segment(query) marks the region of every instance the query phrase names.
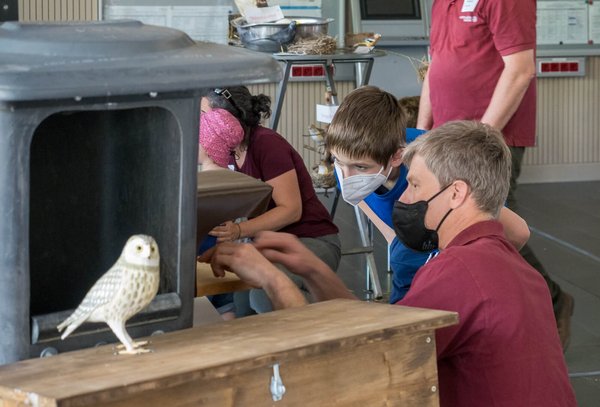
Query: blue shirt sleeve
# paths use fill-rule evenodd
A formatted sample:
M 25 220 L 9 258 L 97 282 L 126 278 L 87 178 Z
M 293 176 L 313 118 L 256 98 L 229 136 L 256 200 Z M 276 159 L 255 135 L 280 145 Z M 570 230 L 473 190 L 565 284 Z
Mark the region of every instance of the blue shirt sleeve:
M 425 130 L 413 128 L 407 128 L 406 131 L 406 138 L 407 144 L 412 142 L 413 141 L 419 136 L 427 132 Z
M 216 237 L 208 235 L 202 240 L 202 241 L 198 247 L 197 254 L 198 255 L 200 255 L 209 249 L 216 245 Z
M 395 237 L 390 246 L 390 266 L 392 270 L 392 286 L 389 303 L 395 303 L 402 299 L 406 294 L 410 287 L 415 274 L 420 267 L 425 264 L 430 255 L 430 252 L 423 253 L 415 251 L 406 247 Z

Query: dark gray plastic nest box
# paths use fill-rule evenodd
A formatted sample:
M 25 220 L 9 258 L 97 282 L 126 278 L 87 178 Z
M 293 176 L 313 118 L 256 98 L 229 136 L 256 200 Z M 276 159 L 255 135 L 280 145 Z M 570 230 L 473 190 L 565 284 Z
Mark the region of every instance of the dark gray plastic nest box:
M 114 263 L 129 235 L 142 233 L 154 236 L 161 252 L 161 283 L 158 296 L 127 330 L 134 337 L 189 327 L 192 322 L 196 249 L 196 183 L 200 96 L 205 88 L 272 82 L 281 79 L 280 67 L 271 56 L 238 48 L 193 41 L 181 31 L 129 21 L 43 24 L 10 22 L 0 25 L 0 327 L 0 364 L 116 341 L 105 325 L 86 325 L 62 342 L 55 327 L 78 304 L 95 281 Z

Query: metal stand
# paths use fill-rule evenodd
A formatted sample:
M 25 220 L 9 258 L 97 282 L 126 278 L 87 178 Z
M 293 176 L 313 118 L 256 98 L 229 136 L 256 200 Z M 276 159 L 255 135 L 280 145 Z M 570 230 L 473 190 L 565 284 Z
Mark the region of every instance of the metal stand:
M 354 211 L 362 246 L 342 251 L 342 255 L 357 255 L 361 254 L 365 256 L 366 265 L 365 300 L 378 300 L 382 298 L 383 294 L 373 253 L 374 249 L 373 240 L 373 225 L 367 217 L 358 206 L 354 206 Z M 337 187 L 330 213 L 332 219 L 334 218 L 339 200 L 340 191 Z M 389 254 L 388 256 L 388 264 L 389 262 Z
M 363 252 L 366 262 L 366 291 L 368 300 L 378 299 L 382 299 L 382 291 L 373 252 L 373 228 L 372 224 L 358 206 L 355 206 L 354 209 L 361 240 Z
M 271 129 L 276 130 L 279 122 L 292 66 L 295 65 L 312 65 L 319 64 L 324 67 L 326 85 L 331 91 L 332 98 L 331 102 L 335 105 L 338 105 L 337 93 L 333 76 L 333 65 L 337 63 L 352 63 L 356 65 L 355 75 L 357 88 L 358 87 L 368 84 L 372 70 L 374 58 L 386 55 L 385 51 L 377 50 L 367 54 L 357 54 L 342 50 L 340 50 L 333 54 L 323 55 L 304 55 L 274 54 L 273 58 L 284 64 L 284 71 L 282 80 L 279 82 L 276 94 L 275 106 L 272 113 L 271 120 Z

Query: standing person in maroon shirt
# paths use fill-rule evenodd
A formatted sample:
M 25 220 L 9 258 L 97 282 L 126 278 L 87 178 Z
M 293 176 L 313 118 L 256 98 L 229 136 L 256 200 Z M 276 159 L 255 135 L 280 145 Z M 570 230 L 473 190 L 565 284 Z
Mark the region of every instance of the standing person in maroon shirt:
M 341 254 L 338 231 L 327 210 L 319 200 L 313 187 L 312 180 L 300 155 L 282 136 L 270 129 L 259 124 L 270 115 L 270 98 L 264 94 L 252 95 L 246 87 L 238 86 L 225 89 L 215 89 L 208 92 L 202 100 L 201 107 L 202 111 L 209 111 L 213 109 L 224 109 L 236 118 L 244 130 L 244 138 L 236 147 L 229 161 L 230 168 L 263 181 L 273 187 L 272 198 L 267 211 L 258 217 L 239 223 L 228 222 L 212 230 L 209 234 L 216 237 L 218 242 L 231 241 L 255 236 L 257 232 L 268 230 L 287 232 L 296 236 L 316 255 L 333 269 L 337 269 Z M 265 293 L 261 290 L 251 290 L 247 299 L 249 304 L 245 302 L 242 294 L 235 294 L 238 315 L 245 315 L 252 311 L 260 313 L 272 310 L 272 305 Z M 304 287 L 301 280 L 298 276 L 292 275 L 299 287 Z
M 439 247 L 440 253 L 419 269 L 406 296 L 396 304 L 459 312 L 459 324 L 435 331 L 441 406 L 571 407 L 576 405 L 554 320 L 550 295 L 542 277 L 526 263 L 506 238 L 497 217 L 507 195 L 510 173 L 510 152 L 498 130 L 477 122 L 450 122 L 420 137 L 406 147 L 403 158 L 409 168 L 407 188 L 394 207 L 393 224 L 398 237 L 410 247 Z M 354 298 L 337 275 L 300 245 L 291 235 L 264 232 L 256 240 L 254 246 L 246 244 L 225 244 L 218 248 L 212 258 L 213 269 L 222 274 L 226 267 L 251 284 L 263 287 L 278 308 L 304 305 L 304 298 L 291 281 L 267 260 L 285 264 L 288 269 L 301 275 L 316 299 Z
M 506 206 L 518 213 L 515 193 L 525 148 L 535 146 L 536 113 L 535 62 L 536 32 L 536 0 L 435 0 L 432 7 L 431 40 L 430 50 L 431 60 L 422 89 L 417 124 L 417 128 L 429 130 L 452 120 L 478 120 L 502 131 L 512 155 L 511 183 Z M 544 277 L 551 293 L 557 325 L 563 348 L 568 346 L 570 334 L 570 321 L 573 310 L 573 297 L 561 290 L 560 286 L 552 280 L 529 246 L 525 245 L 521 250 L 521 255 Z

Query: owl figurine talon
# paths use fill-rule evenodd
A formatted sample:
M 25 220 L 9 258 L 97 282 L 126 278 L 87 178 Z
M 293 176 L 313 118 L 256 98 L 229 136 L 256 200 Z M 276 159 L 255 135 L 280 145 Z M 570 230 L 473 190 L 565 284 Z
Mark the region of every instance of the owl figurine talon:
M 137 347 L 133 349 L 129 350 L 124 348 L 125 347 L 118 346 L 113 353 L 113 355 L 132 355 L 149 353 L 153 353 L 153 351 L 154 350 L 141 347 Z M 118 349 L 118 348 L 122 348 L 123 349 Z
M 134 349 L 140 348 L 148 345 L 151 344 L 151 341 L 147 341 L 145 340 L 143 341 L 134 341 L 131 343 Z M 114 346 L 117 350 L 126 349 L 126 346 L 123 344 L 118 344 Z
M 59 332 L 66 328 L 60 339 L 64 339 L 84 322 L 106 322 L 123 345 L 125 349 L 118 354 L 134 354 L 151 352 L 141 347 L 148 343 L 144 341 L 134 342 L 126 331 L 125 326 L 126 321 L 146 307 L 157 294 L 159 286 L 159 268 L 160 258 L 157 243 L 152 237 L 145 235 L 135 235 L 129 238 L 118 260 L 94 285 L 88 292 L 79 306 L 67 319 L 57 326 Z

